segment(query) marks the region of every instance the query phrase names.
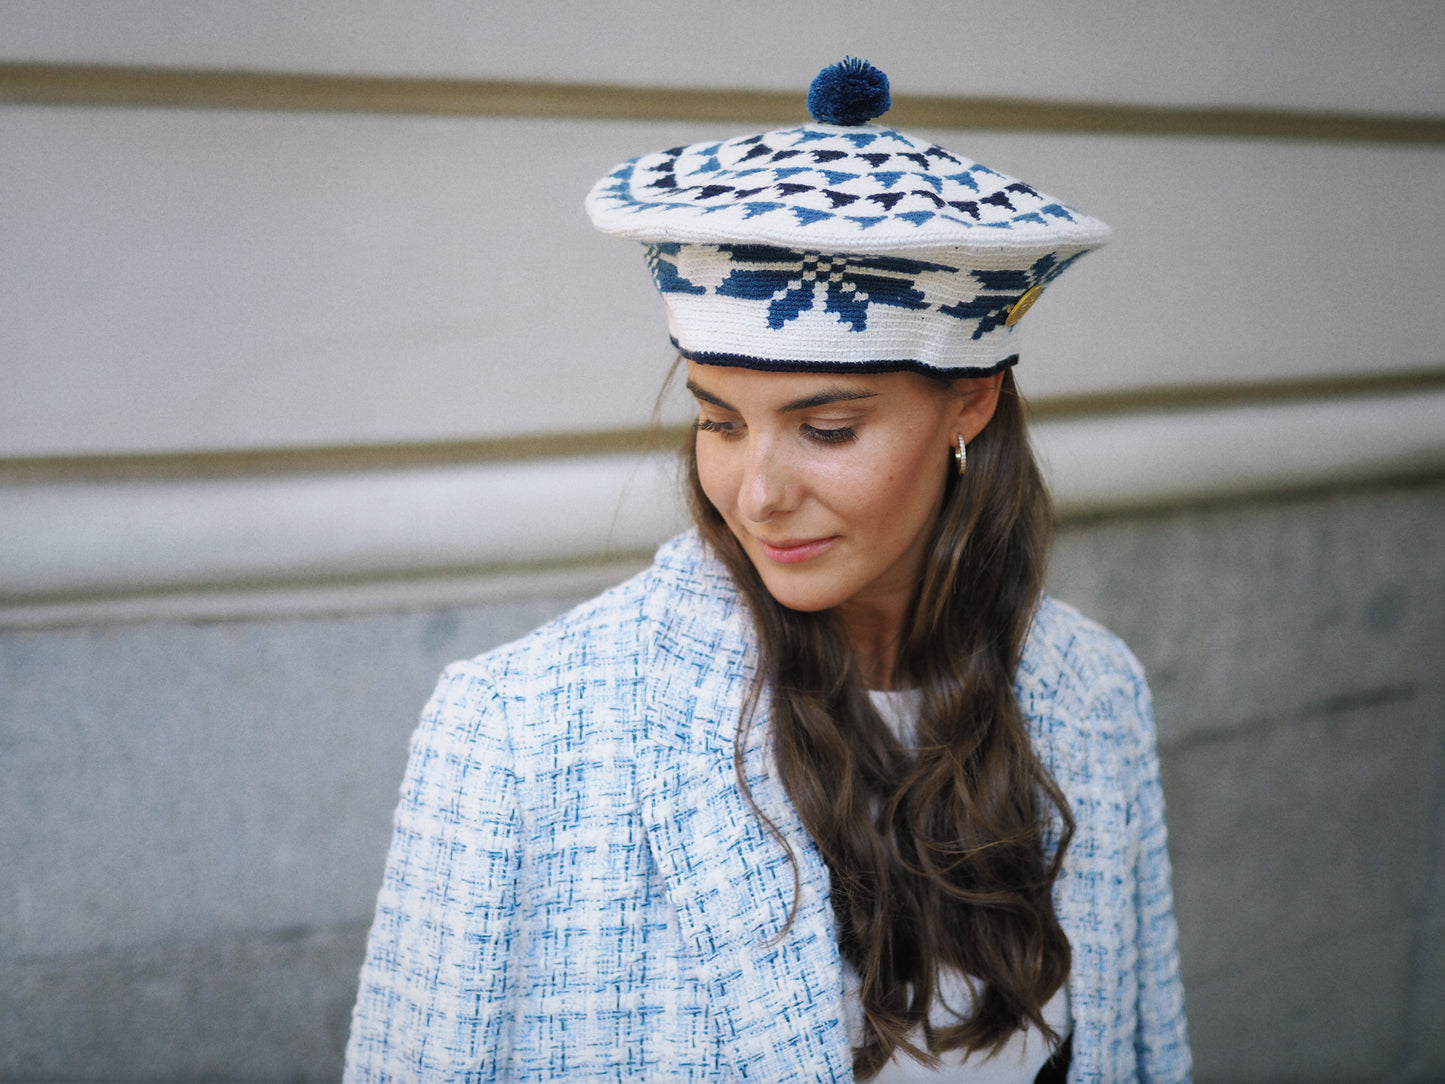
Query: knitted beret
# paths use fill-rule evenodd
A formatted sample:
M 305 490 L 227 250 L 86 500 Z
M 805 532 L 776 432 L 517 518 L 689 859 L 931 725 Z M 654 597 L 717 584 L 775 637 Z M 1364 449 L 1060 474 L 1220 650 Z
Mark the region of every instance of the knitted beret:
M 985 375 L 1017 362 L 1016 324 L 1046 285 L 1078 258 L 1108 240 L 1108 226 L 1020 181 L 895 129 L 867 123 L 890 107 L 887 76 L 866 62 L 849 58 L 819 74 L 807 100 L 815 122 L 724 141 L 680 146 L 625 161 L 593 186 L 585 206 L 595 226 L 604 233 L 643 242 L 655 284 L 666 304 L 673 343 L 683 355 L 701 362 L 782 371 L 874 372 L 908 370 L 946 376 Z

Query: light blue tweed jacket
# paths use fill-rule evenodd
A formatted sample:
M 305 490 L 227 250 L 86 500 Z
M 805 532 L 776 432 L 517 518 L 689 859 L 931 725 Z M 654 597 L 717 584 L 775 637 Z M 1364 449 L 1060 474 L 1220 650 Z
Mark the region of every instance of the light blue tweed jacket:
M 664 545 L 651 569 L 513 644 L 447 669 L 415 735 L 356 1004 L 345 1068 L 350 1081 L 659 1080 L 847 1081 L 852 1061 L 841 1009 L 842 980 L 825 868 L 768 767 L 765 716 L 755 728 L 744 759 L 755 797 L 793 843 L 800 867 L 797 916 L 780 938 L 794 895 L 794 873 L 783 850 L 746 806 L 734 775 L 733 743 L 741 705 L 754 673 L 749 617 L 726 573 L 690 533 Z M 1062 604 L 1045 601 L 1030 638 L 1016 686 L 1038 750 L 1068 798 L 1079 826 L 1056 889 L 1057 913 L 1074 949 L 1070 991 L 1075 1025 L 1071 1082 L 1186 1081 L 1190 1071 L 1149 696 L 1137 664 L 1118 639 Z

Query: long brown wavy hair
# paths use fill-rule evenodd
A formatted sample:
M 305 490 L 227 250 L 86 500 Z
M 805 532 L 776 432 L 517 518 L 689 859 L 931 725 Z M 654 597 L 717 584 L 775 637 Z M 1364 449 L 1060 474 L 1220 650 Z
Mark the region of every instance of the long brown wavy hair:
M 994 416 L 969 447 L 967 474 L 951 474 L 916 595 L 908 610 L 894 685 L 921 691 L 915 749 L 905 750 L 875 710 L 834 614 L 792 611 L 775 602 L 698 479 L 695 439 L 688 444 L 687 467 L 692 513 L 703 537 L 728 567 L 751 609 L 759 643 L 758 683 L 740 722 L 736 749 L 739 780 L 751 804 L 740 754 L 758 697 L 770 694 L 773 754 L 791 802 L 828 864 L 841 951 L 860 976 L 865 1037 L 854 1051 L 855 1074 L 866 1081 L 900 1049 L 929 1065 L 945 1050 L 997 1050 L 1017 1029 L 1030 1023 L 1057 1042 L 1041 1011 L 1070 973 L 1070 946 L 1053 910 L 1051 891 L 1074 826 L 1065 798 L 1031 746 L 1013 685 L 1027 632 L 1039 601 L 1052 522 L 1052 506 L 1027 442 L 1022 406 L 1011 373 L 1006 373 Z M 942 969 L 969 975 L 975 994 L 972 1010 L 939 1028 L 929 1023 Z M 1058 817 L 1057 846 L 1047 855 L 1051 818 Z M 783 837 L 753 804 L 778 839 Z

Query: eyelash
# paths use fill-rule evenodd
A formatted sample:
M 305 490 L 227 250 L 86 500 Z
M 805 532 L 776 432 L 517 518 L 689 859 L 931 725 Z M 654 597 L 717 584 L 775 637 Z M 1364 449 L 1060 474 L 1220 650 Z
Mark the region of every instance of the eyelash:
M 809 438 L 824 444 L 845 444 L 857 440 L 856 431 L 851 427 L 843 427 L 832 429 L 821 429 L 803 424 L 802 429 Z
M 841 445 L 857 440 L 856 430 L 850 426 L 831 429 L 822 429 L 804 424 L 800 427 L 804 435 L 817 443 L 829 445 Z M 717 433 L 725 436 L 736 434 L 736 428 L 730 423 L 723 423 L 700 417 L 694 424 L 696 431 Z

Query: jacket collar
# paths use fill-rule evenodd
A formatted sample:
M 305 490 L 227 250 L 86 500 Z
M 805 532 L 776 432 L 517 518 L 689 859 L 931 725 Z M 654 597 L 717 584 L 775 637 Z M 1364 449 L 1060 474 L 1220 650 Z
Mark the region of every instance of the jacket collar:
M 659 571 L 673 581 L 648 601 L 667 608 L 667 620 L 647 623 L 654 629 L 640 769 L 642 810 L 650 848 L 677 914 L 681 933 L 696 955 L 698 979 L 708 987 L 721 1049 L 741 1078 L 769 1081 L 851 1079 L 851 1053 L 842 1016 L 842 979 L 825 866 L 781 789 L 767 753 L 767 703 L 759 704 L 744 757 L 752 796 L 790 845 L 795 863 L 750 807 L 738 786 L 734 764 L 734 741 L 740 712 L 756 675 L 749 616 L 730 579 L 693 536 L 685 536 L 660 554 Z M 787 934 L 781 934 L 796 896 L 798 908 Z

